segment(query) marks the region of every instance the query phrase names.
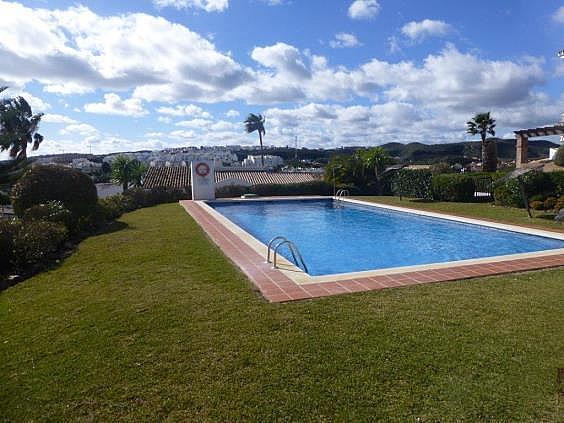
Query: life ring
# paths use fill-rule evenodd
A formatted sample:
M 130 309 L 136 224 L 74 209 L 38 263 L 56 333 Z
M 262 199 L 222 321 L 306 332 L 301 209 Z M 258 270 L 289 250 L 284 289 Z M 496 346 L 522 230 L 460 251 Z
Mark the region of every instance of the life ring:
M 201 162 L 203 163 L 198 163 L 195 168 L 196 173 L 198 176 L 205 177 L 210 173 L 210 169 L 209 164 Z

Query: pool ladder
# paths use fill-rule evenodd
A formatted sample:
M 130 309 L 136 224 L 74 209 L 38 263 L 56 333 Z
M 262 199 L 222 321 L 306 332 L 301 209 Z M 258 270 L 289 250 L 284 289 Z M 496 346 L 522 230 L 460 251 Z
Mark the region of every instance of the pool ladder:
M 350 195 L 350 191 L 347 189 L 339 189 L 335 194 L 334 198 L 336 202 L 335 201 L 335 206 L 338 207 L 342 207 L 342 199 L 345 197 Z
M 267 255 L 267 263 L 271 263 L 270 258 L 271 248 L 274 251 L 273 256 L 273 268 L 277 268 L 277 259 L 278 251 L 283 245 L 287 245 L 291 253 L 294 262 L 298 268 L 303 267 L 304 273 L 309 273 L 307 266 L 302 256 L 297 247 L 294 243 L 283 236 L 277 236 L 272 238 L 268 244 Z

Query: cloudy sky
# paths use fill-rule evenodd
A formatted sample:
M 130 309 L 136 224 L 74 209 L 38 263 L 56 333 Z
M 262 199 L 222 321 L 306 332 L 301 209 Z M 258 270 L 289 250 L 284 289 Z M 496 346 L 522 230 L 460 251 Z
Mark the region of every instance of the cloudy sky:
M 257 144 L 256 134 L 246 136 L 241 122 L 249 111 L 267 115 L 267 145 L 289 145 L 297 135 L 302 147 L 332 147 L 344 145 L 376 145 L 390 141 L 440 143 L 465 140 L 464 124 L 474 113 L 490 110 L 498 121 L 498 136 L 508 136 L 517 128 L 554 123 L 564 111 L 564 60 L 558 59 L 557 52 L 564 48 L 564 0 L 477 0 L 470 3 L 447 0 L 180 0 L 91 1 L 35 0 L 8 2 L 0 0 L 0 85 L 9 85 L 9 94 L 23 94 L 37 111 L 45 112 L 41 129 L 46 139 L 38 153 L 89 152 L 97 153 L 194 145 Z

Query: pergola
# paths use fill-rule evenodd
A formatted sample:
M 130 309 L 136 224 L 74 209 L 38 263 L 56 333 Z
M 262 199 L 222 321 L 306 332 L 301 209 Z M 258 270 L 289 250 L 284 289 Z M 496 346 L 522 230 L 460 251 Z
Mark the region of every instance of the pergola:
M 522 168 L 528 161 L 527 153 L 528 141 L 529 138 L 550 136 L 559 135 L 564 135 L 564 122 L 560 122 L 555 125 L 514 131 L 516 138 L 516 168 Z

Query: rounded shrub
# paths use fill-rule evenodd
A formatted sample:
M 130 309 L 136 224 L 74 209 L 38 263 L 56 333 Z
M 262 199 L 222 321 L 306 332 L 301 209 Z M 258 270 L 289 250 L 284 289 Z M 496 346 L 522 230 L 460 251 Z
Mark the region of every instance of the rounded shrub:
M 469 175 L 455 174 L 443 174 L 433 176 L 431 183 L 431 188 L 433 196 L 433 199 L 440 201 L 459 202 L 468 202 L 473 201 L 476 188 L 476 184 L 474 178 Z
M 564 168 L 564 144 L 557 149 L 557 150 L 553 158 L 554 163 L 559 166 L 563 166 Z
M 97 202 L 97 193 L 95 185 L 89 176 L 77 170 L 60 166 L 36 166 L 24 174 L 12 189 L 12 202 L 16 215 L 22 216 L 26 210 L 36 205 L 46 203 L 50 201 L 60 201 L 64 207 L 70 211 L 74 219 L 78 221 L 80 217 L 88 216 L 94 212 Z

